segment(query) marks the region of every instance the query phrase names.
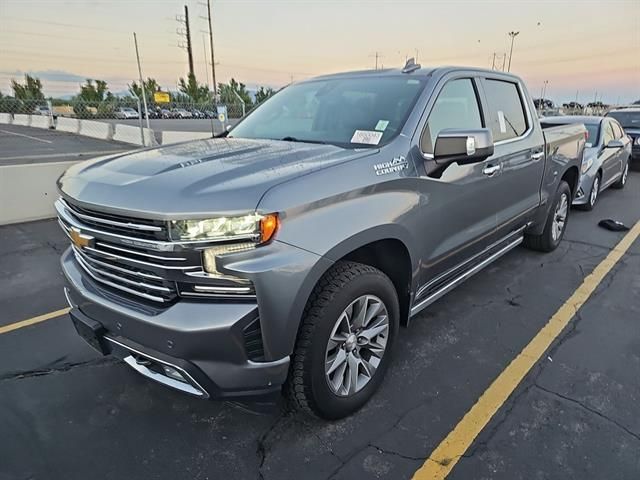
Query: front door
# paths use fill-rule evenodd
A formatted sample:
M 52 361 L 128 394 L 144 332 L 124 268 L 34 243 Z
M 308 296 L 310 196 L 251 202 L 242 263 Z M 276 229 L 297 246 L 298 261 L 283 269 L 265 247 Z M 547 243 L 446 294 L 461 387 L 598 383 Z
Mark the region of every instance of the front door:
M 476 129 L 485 127 L 479 100 L 476 80 L 471 78 L 452 78 L 445 83 L 439 92 L 422 131 L 419 142 L 414 148 L 416 163 L 424 167 L 418 180 L 418 186 L 424 200 L 417 223 L 418 235 L 422 243 L 419 289 L 416 302 L 429 292 L 425 287 L 433 280 L 483 249 L 494 240 L 496 221 L 495 205 L 492 200 L 494 179 L 483 173 L 487 166 L 487 162 L 465 165 L 451 164 L 443 171 L 433 172 L 437 170 L 433 158 L 435 139 L 440 131 L 449 128 Z

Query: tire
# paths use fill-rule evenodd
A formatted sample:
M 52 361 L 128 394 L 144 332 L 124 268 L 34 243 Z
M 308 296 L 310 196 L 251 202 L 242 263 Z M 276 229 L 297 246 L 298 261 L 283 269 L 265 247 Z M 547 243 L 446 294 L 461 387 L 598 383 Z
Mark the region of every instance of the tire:
M 354 262 L 337 262 L 319 281 L 307 302 L 291 363 L 285 391 L 291 408 L 327 419 L 337 419 L 342 418 L 360 409 L 371 397 L 381 384 L 390 360 L 390 354 L 397 334 L 399 322 L 399 305 L 396 291 L 392 282 L 386 275 L 374 267 Z M 377 312 L 358 336 L 345 334 L 347 325 L 356 327 L 357 309 L 363 305 L 370 308 L 367 312 Z M 375 345 L 378 349 L 382 346 L 381 360 L 367 349 Z M 372 336 L 372 342 L 365 345 L 365 332 Z M 380 308 L 387 309 L 386 324 L 388 328 L 384 329 L 384 312 Z M 351 381 L 350 371 L 356 372 L 357 381 Z M 374 370 L 369 376 L 365 374 L 371 366 Z M 346 312 L 353 314 L 350 322 Z M 331 338 L 341 339 L 334 342 Z M 374 330 L 380 333 L 373 335 Z
M 529 235 L 525 234 L 524 241 L 524 245 L 530 249 L 543 252 L 550 252 L 556 249 L 564 236 L 569 216 L 572 195 L 569 185 L 563 180 L 559 184 L 546 220 L 543 232 L 539 235 Z M 559 234 L 556 221 L 558 214 L 564 214 L 564 219 L 561 224 Z
M 629 169 L 630 160 L 629 158 L 625 164 L 622 174 L 619 180 L 612 184 L 612 188 L 619 189 L 623 189 L 625 186 L 627 181 Z

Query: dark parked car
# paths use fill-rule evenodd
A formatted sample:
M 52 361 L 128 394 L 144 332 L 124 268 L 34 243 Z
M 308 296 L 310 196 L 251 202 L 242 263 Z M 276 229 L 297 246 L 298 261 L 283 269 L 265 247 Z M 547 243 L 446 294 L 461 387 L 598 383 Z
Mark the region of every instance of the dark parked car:
M 632 141 L 632 158 L 634 162 L 634 168 L 640 168 L 640 107 L 634 107 L 609 111 L 606 116 L 613 118 L 618 121 L 626 133 Z
M 610 186 L 619 189 L 623 189 L 627 181 L 632 147 L 630 139 L 625 135 L 619 123 L 614 118 L 591 116 L 560 116 L 541 119 L 542 126 L 577 124 L 584 124 L 587 130 L 587 140 L 582 159 L 580 187 L 572 204 L 586 210 L 591 210 L 595 205 L 601 191 Z
M 284 391 L 294 407 L 327 418 L 344 417 L 364 405 L 382 383 L 400 326 L 458 285 L 520 244 L 542 251 L 553 251 L 562 240 L 579 180 L 585 129 L 584 125 L 541 126 L 522 80 L 507 73 L 469 68 L 424 68 L 409 61 L 405 68 L 329 75 L 293 84 L 259 105 L 224 137 L 188 142 L 95 159 L 70 167 L 57 182 L 62 197 L 55 203 L 60 222 L 72 244 L 61 257 L 71 317 L 79 334 L 101 353 L 116 355 L 145 377 L 200 398 L 221 398 Z
M 166 119 L 175 118 L 174 114 L 171 110 L 167 109 L 161 109 L 161 118 Z

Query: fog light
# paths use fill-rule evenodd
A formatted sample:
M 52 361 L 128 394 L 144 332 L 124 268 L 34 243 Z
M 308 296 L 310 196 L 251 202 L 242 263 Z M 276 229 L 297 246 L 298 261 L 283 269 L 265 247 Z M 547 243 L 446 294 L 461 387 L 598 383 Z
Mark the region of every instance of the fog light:
M 175 380 L 180 381 L 186 383 L 186 382 L 184 378 L 180 372 L 174 368 L 163 364 L 163 368 L 165 375 Z

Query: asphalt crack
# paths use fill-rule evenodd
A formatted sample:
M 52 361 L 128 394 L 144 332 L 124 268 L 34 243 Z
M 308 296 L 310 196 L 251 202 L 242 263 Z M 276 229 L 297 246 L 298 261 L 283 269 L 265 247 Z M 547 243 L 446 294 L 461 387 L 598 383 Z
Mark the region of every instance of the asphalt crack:
M 114 358 L 99 358 L 86 361 L 64 364 L 58 367 L 42 369 L 37 369 L 21 372 L 17 372 L 6 374 L 0 376 L 0 381 L 5 381 L 18 380 L 44 376 L 67 372 L 78 368 L 104 366 L 111 365 L 119 362 L 119 360 Z
M 640 435 L 619 422 L 611 418 L 599 411 L 578 400 L 554 391 L 535 383 L 534 386 L 540 390 L 541 390 L 564 401 L 577 405 L 586 411 L 601 418 L 622 430 L 632 437 L 639 441 L 640 441 Z
M 277 418 L 260 436 L 257 440 L 256 454 L 259 460 L 258 469 L 258 480 L 263 480 L 266 479 L 262 470 L 263 468 L 271 447 L 267 443 L 269 438 L 278 427 L 283 423 L 290 423 L 293 419 L 293 415 L 289 413 L 285 413 Z

